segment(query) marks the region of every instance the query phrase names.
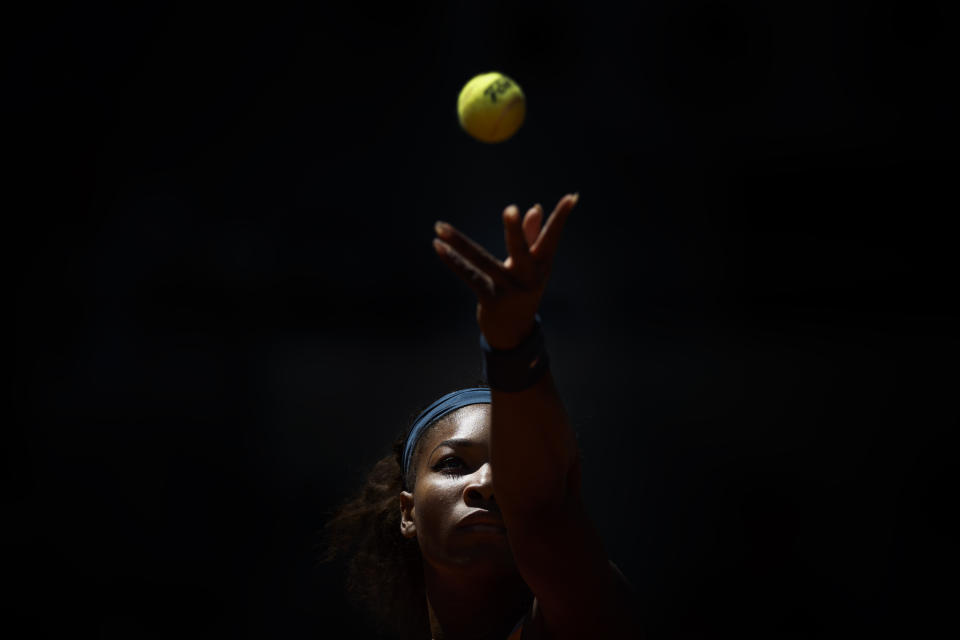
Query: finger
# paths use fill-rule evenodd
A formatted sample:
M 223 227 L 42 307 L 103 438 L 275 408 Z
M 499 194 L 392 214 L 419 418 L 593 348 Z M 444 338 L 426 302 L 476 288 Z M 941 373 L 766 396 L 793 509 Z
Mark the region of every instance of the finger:
M 559 245 L 560 237 L 565 222 L 573 208 L 578 202 L 579 194 L 568 194 L 568 195 L 561 199 L 543 227 L 539 237 L 530 250 L 531 255 L 539 262 L 549 263 L 553 258 Z
M 504 209 L 503 218 L 506 245 L 513 267 L 514 273 L 524 274 L 530 263 L 529 249 L 524 234 L 518 209 L 513 204 Z
M 533 245 L 540 233 L 543 215 L 542 206 L 538 203 L 527 212 L 522 222 L 523 231 L 528 247 Z
M 504 265 L 481 246 L 446 222 L 438 221 L 435 225 L 435 231 L 439 237 L 443 241 L 456 252 L 489 277 L 496 285 L 504 285 L 508 280 L 504 269 Z
M 433 243 L 434 249 L 443 262 L 462 280 L 469 286 L 481 302 L 488 300 L 494 294 L 494 284 L 491 278 L 466 259 L 448 244 L 439 238 L 434 238 Z

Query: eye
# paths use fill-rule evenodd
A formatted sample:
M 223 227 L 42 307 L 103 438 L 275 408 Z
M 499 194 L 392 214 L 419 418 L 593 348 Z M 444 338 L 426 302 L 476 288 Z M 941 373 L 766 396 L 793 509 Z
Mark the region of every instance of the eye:
M 461 475 L 460 473 L 464 468 L 464 463 L 459 457 L 451 455 L 445 457 L 440 460 L 433 466 L 433 470 L 454 475 Z

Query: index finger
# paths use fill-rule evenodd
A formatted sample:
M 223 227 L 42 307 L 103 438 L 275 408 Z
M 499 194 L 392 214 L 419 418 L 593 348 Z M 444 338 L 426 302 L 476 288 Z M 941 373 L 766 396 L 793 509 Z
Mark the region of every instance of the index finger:
M 507 279 L 504 270 L 503 264 L 489 253 L 486 249 L 448 223 L 438 221 L 435 225 L 435 231 L 442 240 L 474 265 L 494 282 L 498 286 L 505 284 Z
M 567 218 L 579 199 L 579 193 L 565 195 L 557 205 L 544 226 L 537 240 L 530 249 L 530 253 L 539 261 L 551 261 L 558 248 L 561 232 Z

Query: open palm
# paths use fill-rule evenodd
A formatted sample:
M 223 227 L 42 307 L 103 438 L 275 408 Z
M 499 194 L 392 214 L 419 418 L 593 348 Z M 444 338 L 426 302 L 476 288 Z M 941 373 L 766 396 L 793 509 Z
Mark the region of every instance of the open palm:
M 534 204 L 521 219 L 517 206 L 510 205 L 503 211 L 503 221 L 508 257 L 501 262 L 481 246 L 446 222 L 437 222 L 435 226 L 437 237 L 433 241 L 434 249 L 442 260 L 473 290 L 477 297 L 477 319 L 482 333 L 492 348 L 502 350 L 514 348 L 532 331 L 535 315 L 546 287 L 564 224 L 579 198 L 579 194 L 569 194 L 562 197 L 544 224 L 542 207 Z

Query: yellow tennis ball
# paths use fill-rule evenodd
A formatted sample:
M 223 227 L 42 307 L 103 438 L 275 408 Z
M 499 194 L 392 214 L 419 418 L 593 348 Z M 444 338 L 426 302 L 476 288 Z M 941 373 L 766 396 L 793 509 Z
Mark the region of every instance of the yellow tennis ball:
M 526 110 L 524 94 L 517 83 L 499 72 L 490 72 L 477 75 L 468 81 L 459 94 L 457 108 L 460 123 L 464 130 L 479 141 L 490 143 L 501 142 L 513 136 L 523 123 Z

